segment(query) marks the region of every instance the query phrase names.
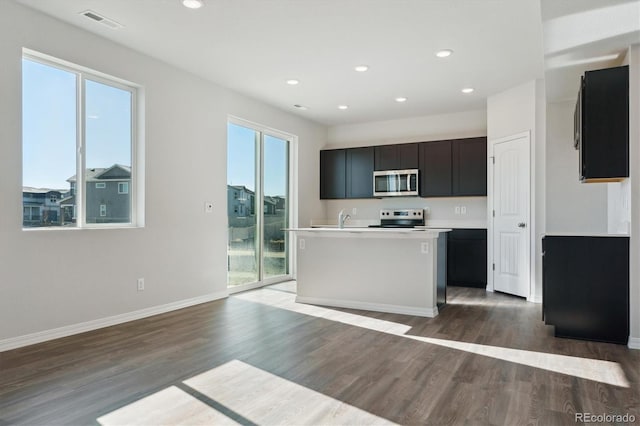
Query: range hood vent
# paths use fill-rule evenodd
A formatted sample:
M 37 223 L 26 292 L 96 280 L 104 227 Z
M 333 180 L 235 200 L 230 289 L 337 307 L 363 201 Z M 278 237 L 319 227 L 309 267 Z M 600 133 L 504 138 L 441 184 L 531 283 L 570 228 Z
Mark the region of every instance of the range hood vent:
M 93 21 L 112 29 L 119 29 L 124 27 L 123 25 L 115 21 L 97 13 L 91 10 L 87 10 L 80 13 L 80 14 Z

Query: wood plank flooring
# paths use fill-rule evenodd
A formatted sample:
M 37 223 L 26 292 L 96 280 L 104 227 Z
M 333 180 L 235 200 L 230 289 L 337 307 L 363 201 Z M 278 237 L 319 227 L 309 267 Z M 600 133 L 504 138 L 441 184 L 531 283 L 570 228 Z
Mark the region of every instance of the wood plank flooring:
M 478 289 L 449 287 L 449 303 L 435 319 L 294 304 L 294 283 L 285 283 L 141 320 L 14 350 L 0 353 L 0 425 L 183 424 L 304 424 L 513 425 L 554 425 L 575 424 L 575 413 L 634 415 L 640 425 L 640 352 L 619 345 L 555 338 L 552 329 L 541 322 L 541 306 L 513 297 Z

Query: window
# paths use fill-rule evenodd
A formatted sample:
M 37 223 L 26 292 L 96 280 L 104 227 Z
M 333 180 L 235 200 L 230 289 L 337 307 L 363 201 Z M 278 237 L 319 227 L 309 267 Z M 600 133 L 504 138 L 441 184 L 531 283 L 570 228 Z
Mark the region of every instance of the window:
M 29 51 L 25 51 L 22 58 L 23 150 L 23 200 L 30 188 L 54 190 L 62 194 L 55 206 L 47 206 L 50 210 L 46 220 L 36 223 L 29 221 L 29 226 L 99 227 L 111 225 L 138 225 L 136 207 L 142 205 L 134 193 L 139 175 L 136 166 L 136 102 L 137 88 L 130 83 Z M 98 180 L 118 181 L 118 192 L 106 190 L 107 183 Z M 23 223 L 27 220 L 27 210 L 23 209 L 25 217 Z
M 129 189 L 128 182 L 122 182 L 118 183 L 118 193 L 121 194 L 127 194 L 129 193 Z

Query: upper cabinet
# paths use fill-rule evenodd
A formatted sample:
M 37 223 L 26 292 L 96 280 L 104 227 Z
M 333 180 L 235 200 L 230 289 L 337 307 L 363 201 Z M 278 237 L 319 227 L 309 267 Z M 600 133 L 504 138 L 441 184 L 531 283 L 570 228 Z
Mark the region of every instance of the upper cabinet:
M 373 198 L 373 170 L 393 170 L 420 169 L 420 183 L 419 188 L 421 197 L 470 196 L 487 196 L 487 145 L 486 137 L 369 147 L 325 150 L 320 152 L 320 199 Z
M 585 182 L 596 182 L 619 181 L 629 176 L 629 87 L 628 66 L 617 67 L 593 71 L 587 71 L 581 79 L 581 84 L 574 119 L 575 140 L 580 152 L 580 181 Z
M 409 144 L 403 144 L 376 146 L 375 148 L 375 170 L 395 170 L 416 169 L 419 167 L 418 152 L 418 143 L 411 143 Z
M 452 141 L 452 187 L 453 185 L 452 195 L 457 196 L 487 196 L 487 141 L 485 136 L 480 138 L 460 139 Z
M 487 148 L 486 137 L 473 138 L 426 142 L 421 143 L 419 149 L 419 155 L 421 178 L 420 192 L 422 197 L 457 196 L 487 196 Z
M 373 182 L 374 160 L 374 151 L 373 147 L 365 147 L 361 148 L 356 148 L 346 149 L 346 198 L 373 198 Z
M 373 198 L 373 185 L 374 151 L 373 147 L 326 150 L 320 151 L 320 199 Z
M 320 151 L 320 199 L 343 199 L 346 195 L 346 150 L 342 149 L 336 149 L 334 150 L 324 150 Z

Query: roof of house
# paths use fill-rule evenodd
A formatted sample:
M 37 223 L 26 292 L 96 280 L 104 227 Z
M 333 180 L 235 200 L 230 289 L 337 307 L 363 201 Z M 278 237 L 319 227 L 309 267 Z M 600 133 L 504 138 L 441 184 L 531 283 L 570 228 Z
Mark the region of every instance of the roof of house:
M 26 186 L 23 186 L 22 191 L 23 193 L 44 194 L 51 192 L 56 192 L 63 193 L 67 191 L 67 190 L 56 189 L 46 188 L 38 188 Z
M 89 182 L 92 181 L 112 179 L 129 179 L 131 176 L 131 168 L 132 167 L 118 164 L 115 164 L 110 167 L 106 168 L 87 168 L 85 172 L 85 181 Z M 78 176 L 74 175 L 66 180 L 69 182 L 75 182 L 77 177 Z

